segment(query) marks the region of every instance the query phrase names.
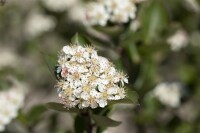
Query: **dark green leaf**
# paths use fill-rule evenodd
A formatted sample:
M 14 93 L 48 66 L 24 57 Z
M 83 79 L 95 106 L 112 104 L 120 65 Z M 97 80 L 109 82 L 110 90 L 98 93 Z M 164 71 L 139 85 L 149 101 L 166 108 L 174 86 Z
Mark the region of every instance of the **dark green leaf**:
M 107 34 L 113 37 L 115 37 L 116 35 L 116 37 L 125 30 L 124 29 L 122 26 L 118 26 L 114 25 L 116 26 L 106 26 L 108 27 L 97 26 L 93 27 L 96 28 L 94 29 L 101 32 L 105 34 Z
M 125 46 L 125 49 L 129 55 L 129 56 L 133 63 L 139 63 L 140 62 L 140 58 L 139 53 L 138 54 L 137 48 L 135 44 L 131 42 L 127 42 L 129 43 Z
M 96 125 L 102 127 L 115 127 L 121 124 L 121 122 L 113 120 L 105 116 L 96 115 L 91 113 L 90 114 L 91 116 L 95 122 Z
M 9 76 L 9 75 L 13 75 L 15 78 L 20 79 L 22 75 L 19 70 L 17 72 L 14 68 L 8 66 L 0 68 L 0 91 L 9 89 L 10 88 L 13 86 L 15 81 L 14 80 L 16 79 L 12 79 L 14 78 Z
M 142 30 L 145 43 L 151 43 L 151 41 L 157 37 L 158 37 L 159 33 L 167 26 L 167 21 L 168 17 L 165 9 L 163 5 L 162 1 L 158 0 L 154 0 L 150 1 L 149 5 L 144 8 L 143 9 L 141 13 L 139 14 L 141 18 L 140 18 L 141 20 Z
M 0 91 L 9 89 L 12 85 L 12 83 L 7 80 L 0 77 Z
M 195 77 L 197 72 L 194 67 L 194 66 L 186 64 L 182 65 L 181 65 L 178 70 L 178 72 L 180 76 L 180 77 L 182 80 L 183 81 L 186 83 L 189 83 L 195 81 Z
M 33 107 L 32 107 L 30 111 L 29 111 L 27 115 L 28 121 L 33 122 L 37 121 L 46 110 L 47 110 L 44 105 L 37 105 Z
M 50 102 L 48 103 L 46 103 L 46 107 L 49 109 L 55 110 L 60 112 L 64 112 L 77 113 L 79 112 L 79 110 L 75 108 L 69 108 L 71 109 L 64 108 L 64 105 L 60 103 Z
M 90 41 L 86 38 L 82 36 L 81 36 L 77 33 L 72 37 L 71 41 L 73 45 L 74 44 L 83 46 L 87 45 L 85 46 L 90 45 Z
M 24 125 L 28 123 L 28 121 L 25 114 L 21 111 L 23 110 L 19 110 L 19 112 L 17 118 L 20 122 L 24 124 Z

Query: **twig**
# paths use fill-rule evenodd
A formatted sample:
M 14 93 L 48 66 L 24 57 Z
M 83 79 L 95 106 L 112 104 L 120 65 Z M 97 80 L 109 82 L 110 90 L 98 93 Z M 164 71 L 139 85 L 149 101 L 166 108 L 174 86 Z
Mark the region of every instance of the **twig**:
M 92 123 L 91 118 L 89 112 L 89 110 L 83 110 L 81 113 L 82 118 L 83 117 L 85 124 L 85 129 L 87 133 L 93 133 L 93 129 L 94 125 Z

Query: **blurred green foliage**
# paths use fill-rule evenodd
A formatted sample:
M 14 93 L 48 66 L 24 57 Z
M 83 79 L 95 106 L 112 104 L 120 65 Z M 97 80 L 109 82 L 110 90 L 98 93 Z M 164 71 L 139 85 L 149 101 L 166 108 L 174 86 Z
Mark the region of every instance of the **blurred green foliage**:
M 18 72 L 23 72 L 23 78 L 31 87 L 31 92 L 46 93 L 44 94 L 57 93 L 53 89 L 55 79 L 51 78 L 48 68 L 45 64 L 49 64 L 50 71 L 53 72 L 51 66 L 54 66 L 54 62 L 60 48 L 64 45 L 74 42 L 79 43 L 76 37 L 71 40 L 72 36 L 78 33 L 89 39 L 85 43 L 89 42 L 99 50 L 99 53 L 113 61 L 116 66 L 126 72 L 129 77 L 129 83 L 128 88 L 132 90 L 136 90 L 139 96 L 139 102 L 140 106 L 135 107 L 132 111 L 133 115 L 132 119 L 132 123 L 136 128 L 139 133 L 148 132 L 148 130 L 154 132 L 167 133 L 171 132 L 178 133 L 196 133 L 200 132 L 200 109 L 199 105 L 200 99 L 200 44 L 199 40 L 200 36 L 200 11 L 195 11 L 188 7 L 184 0 L 149 0 L 138 6 L 137 18 L 141 22 L 141 26 L 137 31 L 133 31 L 130 27 L 131 23 L 124 24 L 110 25 L 106 27 L 95 26 L 91 29 L 99 33 L 98 35 L 94 34 L 80 23 L 71 21 L 68 15 L 68 11 L 59 13 L 52 12 L 47 9 L 39 1 L 24 6 L 29 2 L 7 2 L 4 6 L 0 6 L 0 48 L 7 47 L 15 50 L 16 54 L 22 58 L 22 67 L 13 68 Z M 164 106 L 160 102 L 148 95 L 155 86 L 162 81 L 176 81 L 180 82 L 184 85 L 186 92 L 186 97 L 179 108 L 172 108 Z M 53 16 L 56 20 L 56 26 L 53 30 L 33 38 L 28 38 L 24 32 L 25 21 L 31 12 L 39 9 L 44 14 L 48 16 Z M 33 132 L 37 122 L 41 119 L 44 112 L 49 112 L 41 105 L 33 107 L 27 113 L 21 112 L 17 119 L 28 129 Z M 172 51 L 166 41 L 177 29 L 183 29 L 188 33 L 189 39 L 189 45 L 177 52 Z M 55 128 L 51 127 L 54 133 L 63 133 L 71 130 L 57 130 L 56 128 L 59 124 L 57 121 L 58 116 L 51 112 L 51 116 L 47 121 L 52 124 Z M 9 71 L 0 71 L 0 89 L 9 87 L 3 76 L 8 75 Z M 80 127 L 83 122 L 77 115 L 75 121 L 75 132 L 79 133 L 83 127 Z M 8 128 L 5 132 L 11 132 Z M 200 4 L 200 0 L 196 1 Z M 182 115 L 180 112 L 184 112 Z M 105 113 L 107 116 L 109 113 Z M 104 37 L 99 36 L 99 34 Z

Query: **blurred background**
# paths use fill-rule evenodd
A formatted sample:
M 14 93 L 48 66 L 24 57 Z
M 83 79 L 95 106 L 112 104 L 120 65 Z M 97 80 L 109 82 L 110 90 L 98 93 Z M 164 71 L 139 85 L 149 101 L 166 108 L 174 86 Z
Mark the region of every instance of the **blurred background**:
M 60 113 L 44 108 L 43 104 L 50 101 L 59 101 L 56 90 L 54 87 L 56 81 L 53 74 L 53 67 L 56 63 L 58 52 L 65 45 L 70 44 L 72 36 L 78 33 L 87 38 L 98 51 L 99 55 L 106 57 L 114 63 L 116 67 L 126 72 L 129 78 L 129 82 L 128 87 L 136 91 L 139 96 L 139 106 L 118 105 L 113 108 L 109 115 L 112 118 L 123 122 L 119 127 L 106 129 L 105 133 L 196 133 L 200 132 L 200 77 L 200 0 L 132 0 L 136 6 L 136 17 L 124 23 L 118 23 L 110 22 L 105 25 L 93 25 L 87 24 L 85 12 L 88 4 L 92 0 L 0 0 L 0 107 L 0 132 L 11 133 L 74 133 L 73 116 L 67 113 Z

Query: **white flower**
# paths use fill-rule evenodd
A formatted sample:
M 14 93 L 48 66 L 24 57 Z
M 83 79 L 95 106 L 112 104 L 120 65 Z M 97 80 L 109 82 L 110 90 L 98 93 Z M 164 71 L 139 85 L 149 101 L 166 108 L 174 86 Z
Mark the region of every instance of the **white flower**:
M 95 98 L 91 98 L 89 99 L 89 103 L 91 107 L 92 109 L 93 107 L 93 109 L 98 107 L 98 103 L 96 102 Z
M 107 100 L 103 99 L 101 99 L 97 101 L 100 107 L 103 108 L 107 105 Z
M 18 110 L 23 106 L 25 95 L 25 89 L 23 85 L 15 81 L 12 82 L 14 82 L 14 86 L 11 87 L 6 90 L 0 91 L 0 107 L 1 105 L 0 112 L 0 132 L 3 131 L 4 131 L 6 125 L 10 123 L 17 115 L 18 114 Z
M 114 77 L 114 82 L 121 82 L 122 86 L 124 86 L 124 83 L 128 83 L 128 80 L 126 76 L 123 72 L 119 72 L 118 71 L 117 76 Z
M 120 23 L 125 23 L 129 21 L 129 17 L 128 14 L 124 14 L 122 11 L 118 10 L 116 10 L 111 17 L 111 21 L 113 22 Z
M 117 72 L 113 64 L 103 57 L 99 56 L 96 51 L 92 47 L 72 46 L 64 46 L 60 53 L 56 72 L 58 72 L 57 74 L 62 75 L 58 82 L 55 88 L 59 88 L 58 90 L 58 94 L 64 105 L 68 108 L 78 107 L 80 109 L 89 107 L 94 108 L 101 107 L 105 107 L 108 103 L 109 100 L 117 100 L 125 98 L 125 92 L 123 87 L 124 83 L 128 83 L 128 79 L 126 78 L 125 74 L 121 72 Z
M 170 46 L 172 51 L 176 51 L 180 50 L 180 49 L 185 47 L 187 46 L 189 42 L 189 38 L 187 34 L 184 30 L 179 30 L 177 31 L 176 32 L 176 33 L 167 39 L 167 43 L 168 42 Z
M 64 46 L 63 48 L 63 52 L 68 55 L 73 54 L 74 53 L 73 49 L 69 46 Z
M 195 0 L 184 0 L 186 4 L 186 6 L 187 6 L 192 10 L 198 13 L 199 13 L 200 9 L 200 7 L 197 1 Z
M 110 88 L 108 88 L 107 93 L 110 95 L 117 94 L 118 92 L 118 90 L 114 87 Z
M 44 33 L 52 30 L 55 26 L 55 20 L 51 17 L 44 15 L 40 13 L 32 13 L 28 18 L 25 24 L 25 32 L 28 37 L 33 38 L 31 37 L 36 37 Z
M 106 7 L 109 13 L 110 11 L 111 13 L 116 10 L 120 10 L 119 9 L 124 7 L 124 2 L 125 4 L 129 1 L 127 0 L 103 0 L 102 2 Z
M 135 32 L 136 31 L 140 28 L 141 24 L 139 20 L 134 20 L 131 22 L 130 29 Z
M 130 19 L 134 19 L 136 15 L 136 8 L 135 3 L 130 0 L 100 0 L 95 3 L 94 2 L 89 4 L 90 6 L 86 9 L 88 9 L 86 12 L 86 17 L 90 25 L 95 25 L 100 24 L 98 25 L 104 26 L 108 23 L 106 22 L 109 21 L 115 23 L 127 23 Z M 95 13 L 98 11 L 100 13 Z
M 104 6 L 104 5 L 96 3 L 90 3 L 88 6 L 86 13 L 86 18 L 89 24 L 92 25 L 99 25 L 104 26 L 106 25 L 109 18 L 109 15 Z
M 77 0 L 42 0 L 42 2 L 48 9 L 52 11 L 59 12 L 65 11 L 69 8 L 77 3 Z
M 157 85 L 153 91 L 153 96 L 155 96 L 158 100 L 165 105 L 172 107 L 178 107 L 180 105 L 182 93 L 181 86 L 179 83 L 161 83 Z
M 118 3 L 120 4 L 117 4 L 117 7 L 112 9 L 113 11 L 112 10 L 111 20 L 112 22 L 121 23 L 126 23 L 130 20 L 128 19 L 134 19 L 136 15 L 135 14 L 136 10 L 136 6 L 128 0 L 118 0 L 119 1 Z M 114 3 L 116 0 L 113 0 Z
M 0 59 L 1 57 L 0 65 L 0 69 L 1 69 L 8 66 L 13 67 L 15 67 L 20 66 L 21 58 L 13 51 L 9 49 L 3 48 L 5 47 L 0 47 Z
M 71 19 L 73 21 L 79 22 L 81 24 L 85 24 L 86 23 L 85 18 L 85 14 L 86 10 L 83 4 L 83 3 L 78 2 L 78 3 L 70 8 L 70 10 L 68 10 L 68 15 L 70 20 Z M 77 15 L 74 15 L 75 14 Z

